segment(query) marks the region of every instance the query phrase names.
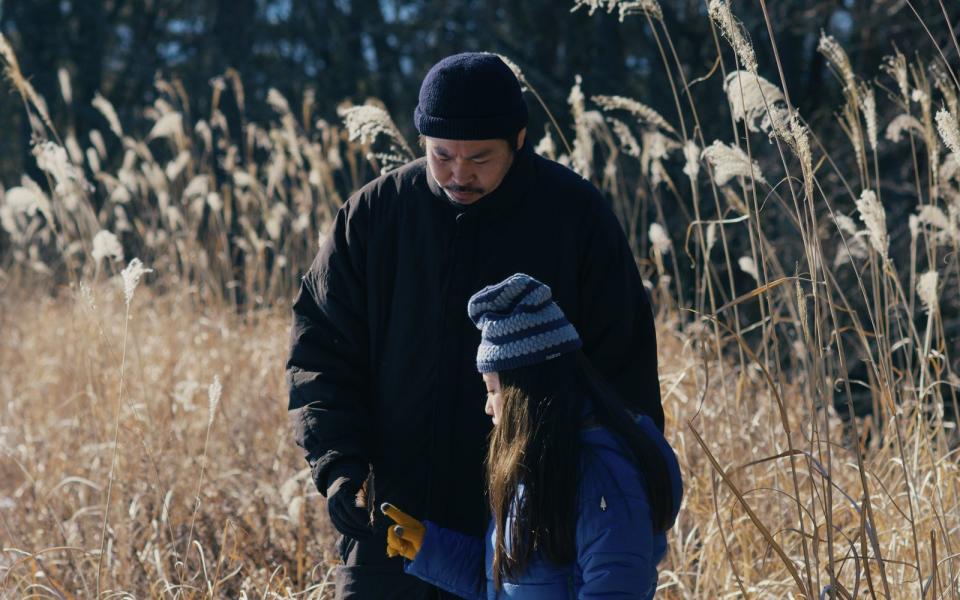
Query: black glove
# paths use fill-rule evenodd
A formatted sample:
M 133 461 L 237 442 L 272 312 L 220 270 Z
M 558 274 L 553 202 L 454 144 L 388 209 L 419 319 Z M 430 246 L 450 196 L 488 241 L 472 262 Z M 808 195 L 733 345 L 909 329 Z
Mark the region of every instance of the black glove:
M 373 533 L 370 523 L 368 509 L 358 502 L 358 495 L 367 477 L 369 470 L 366 464 L 358 462 L 352 462 L 342 465 L 336 465 L 331 470 L 328 480 L 330 484 L 326 490 L 328 514 L 334 527 L 343 535 L 357 539 L 368 537 Z

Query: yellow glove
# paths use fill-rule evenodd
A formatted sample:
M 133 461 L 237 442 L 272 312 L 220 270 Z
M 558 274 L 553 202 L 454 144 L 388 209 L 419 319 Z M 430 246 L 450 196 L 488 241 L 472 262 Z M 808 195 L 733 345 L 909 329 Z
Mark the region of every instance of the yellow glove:
M 387 553 L 388 557 L 402 556 L 410 560 L 414 560 L 422 545 L 425 529 L 423 523 L 408 515 L 389 503 L 383 503 L 381 509 L 383 513 L 397 524 L 389 527 L 387 531 Z

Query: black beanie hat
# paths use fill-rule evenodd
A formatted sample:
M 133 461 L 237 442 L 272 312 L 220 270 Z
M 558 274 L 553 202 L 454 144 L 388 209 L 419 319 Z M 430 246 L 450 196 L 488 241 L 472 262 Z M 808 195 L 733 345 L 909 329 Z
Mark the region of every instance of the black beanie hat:
M 423 80 L 414 117 L 416 128 L 424 136 L 453 140 L 508 139 L 518 133 L 527 123 L 528 113 L 517 78 L 508 66 L 496 55 L 487 53 L 462 53 L 445 58 L 432 67 Z

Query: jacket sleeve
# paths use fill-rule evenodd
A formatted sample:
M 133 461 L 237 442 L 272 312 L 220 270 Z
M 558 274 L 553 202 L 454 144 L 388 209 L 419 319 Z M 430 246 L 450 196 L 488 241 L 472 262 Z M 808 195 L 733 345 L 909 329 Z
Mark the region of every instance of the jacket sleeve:
M 659 386 L 656 335 L 652 307 L 624 233 L 612 212 L 599 197 L 592 227 L 588 233 L 580 273 L 579 293 L 582 312 L 577 326 L 584 343 L 584 351 L 594 366 L 612 385 L 630 410 L 650 416 L 661 432 L 665 426 Z
M 577 600 L 627 600 L 652 598 L 656 592 L 658 558 L 663 555 L 665 548 L 665 536 L 654 534 L 647 500 L 616 494 L 590 496 L 581 500 L 581 510 L 577 527 L 577 558 L 583 581 Z M 607 489 L 616 489 L 611 485 Z
M 414 560 L 405 562 L 405 572 L 455 595 L 470 600 L 482 600 L 486 598 L 486 584 L 484 546 L 483 540 L 438 526 L 425 520 L 426 529 L 421 547 Z
M 289 390 L 289 411 L 296 443 L 303 449 L 317 487 L 324 495 L 333 474 L 348 473 L 365 476 L 369 459 L 369 334 L 366 316 L 366 254 L 368 230 L 368 204 L 359 192 L 338 211 L 331 233 L 323 243 L 312 265 L 303 278 L 293 305 L 290 354 L 286 366 L 286 379 Z

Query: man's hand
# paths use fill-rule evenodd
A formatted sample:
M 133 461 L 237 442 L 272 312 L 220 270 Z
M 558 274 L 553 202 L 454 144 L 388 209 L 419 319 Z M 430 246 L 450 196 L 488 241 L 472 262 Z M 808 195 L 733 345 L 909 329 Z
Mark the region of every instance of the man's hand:
M 358 472 L 344 474 L 339 473 L 327 490 L 327 510 L 334 527 L 342 534 L 355 539 L 365 538 L 372 534 L 368 513 L 365 504 L 363 487 L 366 479 Z
M 401 556 L 410 560 L 414 560 L 422 545 L 425 529 L 423 523 L 410 516 L 388 503 L 383 503 L 381 507 L 383 514 L 398 524 L 387 528 L 387 553 L 388 557 Z

